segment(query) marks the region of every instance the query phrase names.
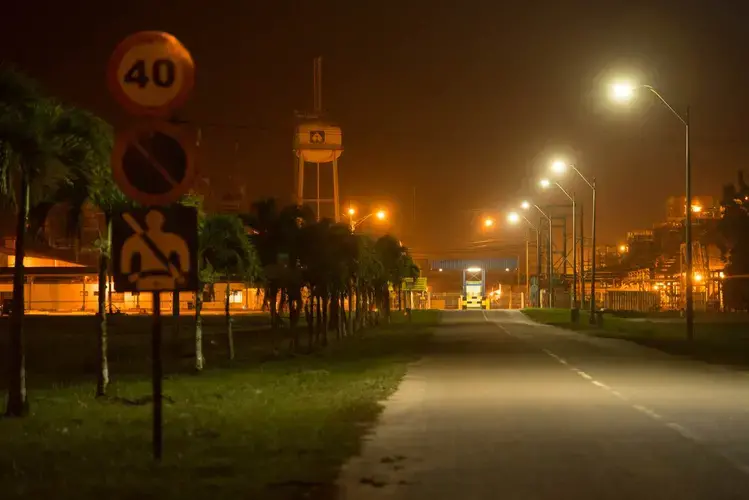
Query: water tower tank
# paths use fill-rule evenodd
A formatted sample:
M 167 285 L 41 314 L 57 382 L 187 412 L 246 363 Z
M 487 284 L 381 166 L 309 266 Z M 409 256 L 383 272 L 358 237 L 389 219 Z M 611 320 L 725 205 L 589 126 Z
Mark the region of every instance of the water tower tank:
M 305 162 L 316 163 L 329 163 L 339 158 L 343 150 L 342 143 L 342 133 L 341 128 L 331 124 L 320 121 L 312 121 L 299 124 L 296 128 L 294 139 L 294 147 L 297 157 L 301 157 Z

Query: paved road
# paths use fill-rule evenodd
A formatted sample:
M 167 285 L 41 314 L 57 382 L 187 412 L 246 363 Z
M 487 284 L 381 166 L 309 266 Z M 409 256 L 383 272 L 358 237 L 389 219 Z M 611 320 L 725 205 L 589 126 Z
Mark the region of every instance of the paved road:
M 365 443 L 361 454 L 344 466 L 339 482 L 341 500 L 395 499 L 507 499 L 511 500 L 540 499 L 705 500 L 749 499 L 749 375 L 673 357 L 623 341 L 590 338 L 575 333 L 532 323 L 517 311 L 446 312 L 430 355 L 410 369 L 409 374 L 388 403 L 379 423 Z

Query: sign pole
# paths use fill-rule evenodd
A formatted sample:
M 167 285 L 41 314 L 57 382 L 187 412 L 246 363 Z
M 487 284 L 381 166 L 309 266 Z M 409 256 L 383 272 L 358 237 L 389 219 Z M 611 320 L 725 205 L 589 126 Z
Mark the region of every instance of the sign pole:
M 128 36 L 117 45 L 109 60 L 107 72 L 107 83 L 114 97 L 127 112 L 142 119 L 138 125 L 123 134 L 121 130 L 116 134 L 111 161 L 114 180 L 125 195 L 145 208 L 130 207 L 114 217 L 112 229 L 113 279 L 116 290 L 134 293 L 153 291 L 152 338 L 152 448 L 154 460 L 160 463 L 163 450 L 162 343 L 161 292 L 197 291 L 197 211 L 180 205 L 164 208 L 178 201 L 193 185 L 195 177 L 192 142 L 185 139 L 181 129 L 168 121 L 186 101 L 193 88 L 195 80 L 195 66 L 191 55 L 178 39 L 169 33 L 157 31 L 143 31 Z M 171 261 L 174 254 L 178 262 Z
M 153 451 L 153 456 L 156 461 L 161 461 L 163 446 L 162 397 L 162 376 L 163 376 L 161 347 L 162 343 L 161 302 L 159 292 L 153 292 L 152 356 L 152 380 L 153 402 L 153 427 L 152 431 Z

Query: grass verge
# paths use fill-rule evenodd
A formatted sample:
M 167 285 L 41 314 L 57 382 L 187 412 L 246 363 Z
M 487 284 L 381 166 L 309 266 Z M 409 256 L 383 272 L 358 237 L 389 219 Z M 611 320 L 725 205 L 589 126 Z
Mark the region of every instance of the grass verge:
M 93 399 L 91 384 L 37 390 L 31 394 L 33 415 L 25 419 L 0 419 L 0 490 L 4 499 L 33 498 L 77 499 L 82 498 L 143 499 L 240 498 L 277 499 L 300 498 L 331 498 L 333 491 L 332 483 L 342 462 L 358 450 L 362 435 L 382 408 L 379 402 L 393 391 L 404 374 L 408 362 L 419 357 L 438 318 L 435 312 L 415 312 L 411 323 L 396 315 L 391 326 L 372 329 L 362 336 L 345 339 L 315 354 L 262 363 L 238 363 L 230 368 L 216 368 L 197 375 L 172 374 L 164 382 L 165 405 L 164 410 L 165 453 L 163 462 L 157 466 L 151 460 L 151 404 L 142 401 L 151 393 L 148 378 L 120 378 L 113 387 L 112 398 L 101 400 Z
M 569 309 L 526 309 L 522 311 L 531 319 L 537 322 L 577 331 L 596 336 L 628 340 L 673 354 L 686 356 L 711 363 L 729 365 L 740 367 L 749 367 L 749 317 L 745 314 L 721 313 L 698 314 L 695 320 L 694 339 L 690 341 L 686 337 L 684 321 L 667 314 L 661 315 L 651 314 L 644 318 L 630 319 L 605 313 L 602 325 L 589 325 L 587 314 L 581 311 L 579 323 L 572 323 Z

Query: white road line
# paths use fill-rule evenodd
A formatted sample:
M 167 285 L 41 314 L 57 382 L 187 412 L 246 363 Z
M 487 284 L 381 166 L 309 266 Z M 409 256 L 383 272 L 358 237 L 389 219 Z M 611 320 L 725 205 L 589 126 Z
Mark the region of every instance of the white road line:
M 664 422 L 664 417 L 651 409 L 638 404 L 631 404 L 632 408 L 646 415 L 654 420 L 662 423 L 667 427 L 679 433 L 682 437 L 700 445 L 704 446 L 709 450 L 722 457 L 734 467 L 745 474 L 749 475 L 749 466 L 740 460 L 725 452 L 710 446 L 701 438 L 690 430 L 680 424 L 673 422 Z M 614 396 L 624 401 L 628 401 L 628 398 L 611 387 L 594 379 L 592 376 L 572 365 L 563 358 L 554 353 L 548 349 L 542 348 L 543 352 L 571 370 L 578 375 L 592 383 L 592 384 L 605 390 Z M 493 323 L 510 336 L 516 337 L 500 324 Z
M 689 430 L 677 423 L 670 422 L 665 424 L 668 427 L 674 430 L 680 434 L 684 437 L 698 443 L 702 441 L 701 439 Z
M 633 408 L 643 413 L 656 420 L 661 420 L 662 418 L 659 414 L 652 410 L 648 408 L 641 405 L 635 404 L 634 403 Z
M 619 392 L 615 390 L 611 389 L 610 392 L 610 393 L 616 397 L 625 401 L 629 400 L 628 399 L 628 398 Z

